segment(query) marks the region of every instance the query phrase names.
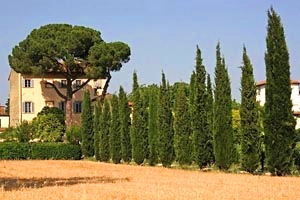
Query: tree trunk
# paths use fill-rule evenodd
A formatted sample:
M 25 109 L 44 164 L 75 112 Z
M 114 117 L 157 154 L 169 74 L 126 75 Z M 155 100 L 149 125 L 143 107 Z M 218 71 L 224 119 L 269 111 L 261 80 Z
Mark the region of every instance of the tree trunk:
M 72 82 L 71 80 L 67 80 L 67 86 L 65 105 L 66 103 L 66 121 L 65 119 L 66 128 L 70 128 L 72 125 L 72 120 L 73 122 L 72 117 Z

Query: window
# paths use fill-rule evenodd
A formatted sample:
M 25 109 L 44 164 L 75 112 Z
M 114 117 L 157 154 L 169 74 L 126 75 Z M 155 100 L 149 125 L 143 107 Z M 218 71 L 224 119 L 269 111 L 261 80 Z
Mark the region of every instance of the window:
M 73 104 L 73 112 L 76 113 L 81 113 L 82 108 L 81 108 L 82 106 L 82 102 L 80 101 L 75 101 Z
M 23 79 L 23 87 L 26 88 L 33 88 L 33 80 L 29 79 Z
M 75 80 L 75 84 L 73 85 L 75 89 L 76 88 L 77 88 L 81 86 L 81 80 Z
M 47 107 L 53 107 L 54 105 L 54 101 L 46 101 L 45 104 Z
M 34 103 L 32 102 L 23 102 L 23 113 L 34 113 Z
M 64 111 L 66 110 L 65 101 L 61 101 L 60 103 L 59 101 L 59 108 Z
M 61 80 L 60 85 L 61 88 L 66 88 L 67 86 L 67 80 Z

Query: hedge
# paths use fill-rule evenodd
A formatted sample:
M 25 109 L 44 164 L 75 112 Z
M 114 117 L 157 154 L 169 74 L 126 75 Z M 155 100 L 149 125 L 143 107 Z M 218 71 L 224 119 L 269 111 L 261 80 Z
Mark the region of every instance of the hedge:
M 61 143 L 31 143 L 33 144 L 25 143 L 10 142 L 6 142 L 4 143 L 0 143 L 0 159 L 4 160 L 5 159 L 9 160 L 32 159 L 40 159 L 45 160 L 49 159 L 62 160 L 77 160 L 81 159 L 81 151 L 80 146 L 76 145 Z

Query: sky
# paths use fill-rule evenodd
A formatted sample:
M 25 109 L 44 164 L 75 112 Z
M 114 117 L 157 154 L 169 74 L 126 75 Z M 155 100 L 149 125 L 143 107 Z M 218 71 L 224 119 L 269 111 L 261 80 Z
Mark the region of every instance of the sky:
M 195 67 L 196 45 L 200 47 L 204 64 L 208 73 L 214 78 L 216 46 L 220 41 L 222 55 L 225 59 L 231 82 L 232 98 L 240 100 L 240 85 L 243 45 L 245 45 L 254 69 L 255 81 L 265 80 L 265 69 L 264 54 L 266 50 L 267 18 L 267 12 L 271 5 L 280 16 L 284 27 L 286 40 L 290 55 L 291 79 L 300 79 L 300 0 L 208 0 L 123 0 L 89 0 L 85 1 L 73 0 L 1 0 L 0 25 L 0 67 L 1 71 L 0 82 L 0 105 L 4 105 L 9 95 L 9 85 L 8 78 L 10 70 L 8 59 L 13 47 L 26 38 L 31 31 L 47 24 L 58 23 L 65 23 L 89 27 L 100 31 L 102 37 L 106 42 L 121 41 L 127 43 L 131 49 L 130 61 L 124 65 L 120 71 L 112 73 L 112 78 L 108 92 L 116 94 L 122 85 L 127 92 L 131 92 L 132 86 L 132 74 L 136 70 L 140 86 L 154 83 L 159 84 L 161 80 L 161 73 L 164 72 L 170 84 L 180 81 L 189 82 L 190 76 Z

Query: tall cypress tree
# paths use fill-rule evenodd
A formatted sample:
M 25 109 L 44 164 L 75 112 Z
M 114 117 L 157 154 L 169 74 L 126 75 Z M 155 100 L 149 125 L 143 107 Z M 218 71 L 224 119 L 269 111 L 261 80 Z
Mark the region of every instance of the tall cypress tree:
M 164 72 L 163 74 L 162 72 L 162 82 L 160 86 L 159 99 L 158 119 L 159 121 L 158 132 L 159 130 L 158 148 L 160 161 L 162 162 L 162 165 L 166 167 L 171 165 L 174 160 L 174 148 L 173 146 L 174 140 L 173 123 L 171 107 L 171 102 L 169 96 L 169 92 L 168 90 L 169 88 L 166 81 Z
M 252 65 L 246 51 L 245 46 L 243 49 L 243 64 L 241 68 L 242 69 L 241 88 L 241 106 L 240 110 L 241 124 L 241 133 L 242 137 L 241 142 L 242 153 L 241 158 L 241 164 L 243 169 L 247 171 L 252 173 L 258 168 L 260 160 L 260 139 L 258 115 L 258 104 L 256 101 L 256 86 L 255 84 Z
M 101 116 L 100 119 L 100 128 L 101 126 L 100 133 L 100 143 L 99 148 L 100 156 L 100 161 L 109 161 L 110 157 L 109 134 L 110 135 L 110 124 L 111 119 L 110 112 L 110 107 L 109 103 L 107 99 L 104 99 L 104 103 Z
M 136 73 L 135 71 L 133 74 L 133 91 L 132 89 L 133 95 L 133 107 L 132 120 L 131 131 L 132 151 L 132 157 L 134 161 L 138 164 L 142 164 L 146 156 L 144 150 L 143 152 L 144 146 L 143 147 L 144 142 L 145 126 L 144 112 L 143 105 L 143 101 L 142 101 Z
M 100 160 L 100 142 L 100 123 L 101 111 L 102 107 L 101 104 L 100 99 L 97 99 L 97 101 L 94 107 L 94 119 L 93 117 L 94 123 L 93 121 L 94 127 L 94 151 L 96 160 Z
M 93 114 L 91 102 L 90 94 L 88 90 L 87 89 L 84 93 L 81 117 L 81 128 L 82 142 L 81 147 L 83 156 L 85 157 L 89 157 L 94 155 L 94 140 L 93 121 Z
M 149 110 L 148 127 L 149 127 L 148 132 L 149 138 L 148 136 L 149 142 L 149 163 L 151 166 L 155 165 L 158 161 L 157 145 L 158 129 L 158 88 L 155 86 L 154 86 L 150 88 L 149 103 Z
M 121 160 L 121 138 L 120 129 L 121 129 L 120 125 L 119 110 L 119 106 L 118 97 L 117 95 L 113 95 L 111 101 L 111 119 L 110 134 L 109 138 L 110 142 L 110 151 L 112 160 L 115 164 L 119 164 Z
M 122 158 L 124 162 L 130 162 L 131 158 L 131 151 L 130 132 L 130 125 L 131 121 L 130 116 L 130 109 L 128 104 L 128 100 L 125 92 L 122 86 L 121 86 L 119 90 L 119 107 L 120 125 L 121 125 L 120 129 L 121 137 L 121 146 Z
M 221 57 L 220 49 L 220 45 L 218 42 L 216 49 L 216 57 L 215 80 L 215 90 L 214 95 L 215 99 L 214 110 L 214 150 L 216 165 L 219 169 L 226 170 L 231 166 L 233 159 L 233 132 L 232 128 L 231 93 L 230 82 L 227 69 L 226 70 L 224 58 Z
M 178 161 L 180 165 L 187 164 L 191 164 L 192 155 L 191 157 L 192 150 L 190 138 L 192 134 L 190 118 L 188 107 L 188 101 L 185 84 L 181 83 L 182 84 L 178 84 L 178 86 L 175 103 L 175 107 L 174 112 L 175 112 L 174 127 L 174 144 L 176 156 L 176 160 Z
M 272 174 L 281 175 L 289 174 L 292 163 L 292 156 L 296 142 L 295 125 L 296 123 L 292 111 L 290 76 L 290 72 L 289 55 L 285 39 L 284 29 L 279 15 L 271 8 L 268 12 L 268 22 L 266 43 L 267 49 L 265 54 L 266 74 L 266 92 L 265 115 L 264 123 L 265 133 L 266 157 L 268 168 Z
M 204 66 L 202 62 L 201 51 L 197 45 L 196 56 L 195 76 L 194 85 L 194 101 L 193 99 L 194 107 L 193 105 L 194 112 L 194 116 L 192 121 L 193 135 L 194 152 L 195 160 L 199 167 L 201 168 L 206 165 L 210 163 L 210 150 L 207 142 L 209 141 L 208 123 L 207 108 L 206 109 L 207 104 L 207 100 L 206 81 L 205 83 L 206 77 L 206 71 Z
M 206 107 L 208 124 L 207 131 L 208 131 L 208 135 L 207 148 L 209 156 L 209 162 L 212 163 L 216 160 L 214 158 L 213 139 L 213 120 L 214 122 L 213 107 L 214 102 L 213 95 L 213 91 L 212 86 L 211 79 L 209 74 L 207 74 L 207 94 Z

